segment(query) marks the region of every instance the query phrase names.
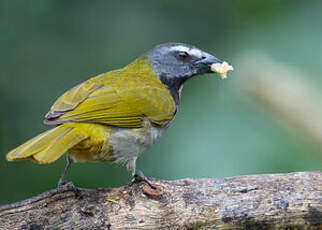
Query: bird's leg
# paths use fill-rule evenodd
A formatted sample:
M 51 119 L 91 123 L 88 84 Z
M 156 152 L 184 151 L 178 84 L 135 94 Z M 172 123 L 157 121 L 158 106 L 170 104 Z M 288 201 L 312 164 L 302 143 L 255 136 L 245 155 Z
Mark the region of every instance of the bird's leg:
M 72 182 L 67 183 L 66 181 L 66 177 L 71 167 L 71 165 L 73 161 L 69 154 L 66 154 L 66 160 L 67 162 L 64 170 L 58 182 L 58 189 L 60 189 L 65 186 L 69 186 L 72 187 L 73 191 L 75 194 L 75 196 L 78 196 L 79 194 L 79 190 L 74 186 Z
M 66 154 L 66 160 L 67 162 L 64 170 L 60 178 L 58 183 L 58 187 L 64 186 L 67 182 L 66 181 L 66 177 L 71 167 L 72 162 L 73 162 L 70 156 L 68 155 L 70 154 Z
M 135 184 L 134 183 L 143 181 L 149 185 L 152 189 L 156 189 L 148 179 L 143 173 L 141 170 L 136 170 L 136 163 L 137 157 L 135 157 L 130 161 L 126 164 L 126 167 L 129 172 L 130 171 L 133 177 L 131 184 Z

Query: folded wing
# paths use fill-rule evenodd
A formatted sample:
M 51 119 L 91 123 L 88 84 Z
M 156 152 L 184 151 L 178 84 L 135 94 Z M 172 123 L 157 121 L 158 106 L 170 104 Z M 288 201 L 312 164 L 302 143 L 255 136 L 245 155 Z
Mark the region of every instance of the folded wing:
M 142 122 L 145 117 L 156 125 L 163 126 L 173 119 L 176 109 L 172 96 L 159 80 L 150 76 L 140 75 L 133 73 L 112 72 L 95 77 L 69 90 L 56 101 L 46 116 L 45 124 L 59 124 L 69 122 L 90 122 L 122 127 L 135 128 L 142 127 Z

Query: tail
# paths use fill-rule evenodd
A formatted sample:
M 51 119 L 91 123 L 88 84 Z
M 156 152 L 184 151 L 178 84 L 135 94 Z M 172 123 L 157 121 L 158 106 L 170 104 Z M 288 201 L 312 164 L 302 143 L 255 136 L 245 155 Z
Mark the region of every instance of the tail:
M 68 124 L 62 124 L 37 136 L 18 147 L 9 152 L 5 158 L 9 161 L 16 161 L 23 160 L 29 158 L 33 159 L 37 163 L 42 164 L 51 163 L 55 161 L 63 155 L 67 151 L 74 146 L 88 137 L 88 135 L 80 130 Z

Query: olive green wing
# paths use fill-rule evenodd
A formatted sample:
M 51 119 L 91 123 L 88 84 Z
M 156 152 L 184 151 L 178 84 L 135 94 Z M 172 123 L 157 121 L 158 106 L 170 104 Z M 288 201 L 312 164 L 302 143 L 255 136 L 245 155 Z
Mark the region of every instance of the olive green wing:
M 44 122 L 49 125 L 55 118 L 59 117 L 65 113 L 72 110 L 76 107 L 82 102 L 92 93 L 104 85 L 103 79 L 105 74 L 101 74 L 86 81 L 74 87 L 66 92 L 56 100 L 56 101 L 52 106 L 50 110 L 46 115 L 45 118 L 46 118 Z
M 131 128 L 142 127 L 142 123 L 145 118 L 157 125 L 163 126 L 173 119 L 176 110 L 176 106 L 171 95 L 168 90 L 163 86 L 161 82 L 153 77 L 145 76 L 140 76 L 133 73 L 127 73 L 126 76 L 119 74 L 109 76 L 108 74 L 95 80 L 90 80 L 72 89 L 64 94 L 52 107 L 45 120 L 46 124 L 57 124 L 69 122 L 89 122 L 98 123 L 120 127 L 126 127 Z

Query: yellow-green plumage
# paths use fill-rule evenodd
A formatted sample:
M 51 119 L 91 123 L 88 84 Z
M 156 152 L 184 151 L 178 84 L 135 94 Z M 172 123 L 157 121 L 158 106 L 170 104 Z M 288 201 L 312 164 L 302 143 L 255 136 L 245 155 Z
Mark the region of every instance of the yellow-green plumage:
M 88 137 L 85 133 L 68 125 L 62 125 L 45 132 L 28 141 L 24 144 L 11 151 L 7 155 L 7 160 L 9 161 L 22 160 L 26 158 L 30 157 L 36 162 L 41 164 L 46 163 L 50 163 L 58 159 L 62 155 L 70 148 Z
M 176 107 L 172 97 L 167 89 L 155 76 L 145 58 L 141 57 L 134 62 L 122 69 L 102 74 L 87 81 L 68 91 L 57 100 L 51 108 L 50 113 L 58 113 L 63 112 L 64 114 L 55 120 L 55 124 L 73 121 L 80 122 L 90 122 L 116 126 L 121 127 L 142 127 L 142 116 L 146 117 L 152 122 L 162 126 L 172 120 Z
M 143 56 L 122 69 L 106 73 L 90 79 L 66 92 L 55 102 L 48 114 L 45 123 L 58 125 L 58 126 L 35 137 L 7 154 L 7 160 L 13 161 L 31 158 L 38 163 L 50 163 L 56 160 L 68 150 L 75 161 L 110 161 L 114 160 L 111 147 L 109 141 L 118 130 L 118 128 L 132 128 L 131 132 L 140 135 L 145 135 L 144 131 L 147 126 L 146 120 L 159 127 L 166 126 L 174 117 L 176 109 L 175 103 L 169 91 L 155 76 L 145 57 Z

